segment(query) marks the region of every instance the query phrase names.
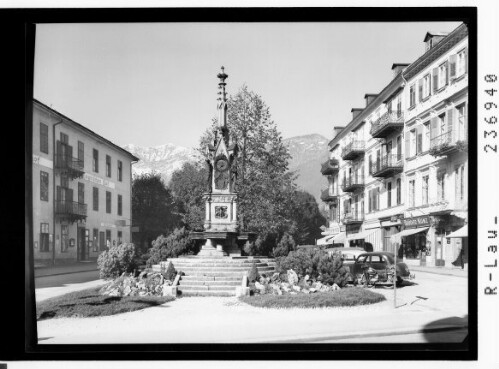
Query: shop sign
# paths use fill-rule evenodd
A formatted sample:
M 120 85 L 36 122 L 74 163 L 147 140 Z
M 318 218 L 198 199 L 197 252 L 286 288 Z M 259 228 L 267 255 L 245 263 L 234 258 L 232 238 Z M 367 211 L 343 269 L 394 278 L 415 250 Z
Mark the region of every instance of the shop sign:
M 53 169 L 53 162 L 50 160 L 49 160 L 37 155 L 33 155 L 33 163 L 36 164 L 52 169 Z
M 116 225 L 111 223 L 103 222 L 102 221 L 100 225 L 101 227 L 112 228 L 116 228 Z
M 101 178 L 85 173 L 83 177 L 85 180 L 90 182 L 99 184 L 109 188 L 115 189 L 115 183 L 108 180 L 105 180 Z
M 431 216 L 418 216 L 420 217 L 409 218 L 403 219 L 403 223 L 405 227 L 406 228 L 428 227 L 431 226 L 430 217 Z

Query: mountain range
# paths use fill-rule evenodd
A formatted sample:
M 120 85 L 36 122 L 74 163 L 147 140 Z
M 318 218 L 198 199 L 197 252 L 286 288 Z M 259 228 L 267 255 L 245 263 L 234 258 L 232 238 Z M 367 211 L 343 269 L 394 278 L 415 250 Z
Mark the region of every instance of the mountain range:
M 298 187 L 310 193 L 320 202 L 320 189 L 326 187 L 327 182 L 320 172 L 320 165 L 328 158 L 328 148 L 327 150 L 328 139 L 321 135 L 317 134 L 309 134 L 311 135 L 298 136 L 282 140 L 288 148 L 292 159 L 289 161 L 289 170 L 295 171 L 298 176 L 296 180 Z M 132 166 L 134 174 L 140 174 L 154 172 L 159 173 L 166 184 L 168 184 L 174 171 L 180 169 L 185 162 L 198 162 L 203 159 L 197 150 L 168 143 L 166 144 L 154 147 L 143 147 L 132 144 L 125 145 L 123 148 L 139 158 L 141 160 Z

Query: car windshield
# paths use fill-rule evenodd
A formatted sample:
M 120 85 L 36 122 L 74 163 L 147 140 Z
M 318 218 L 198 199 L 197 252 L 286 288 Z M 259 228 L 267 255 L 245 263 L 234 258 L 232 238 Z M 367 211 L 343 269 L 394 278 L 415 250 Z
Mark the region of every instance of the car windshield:
M 394 259 L 393 255 L 389 254 L 385 254 L 384 256 L 385 260 L 386 258 L 390 264 L 394 264 Z

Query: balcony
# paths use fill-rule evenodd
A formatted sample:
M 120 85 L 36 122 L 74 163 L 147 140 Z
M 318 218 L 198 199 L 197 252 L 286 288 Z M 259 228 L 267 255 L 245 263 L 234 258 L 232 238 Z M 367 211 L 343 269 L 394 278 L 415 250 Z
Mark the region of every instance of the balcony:
M 358 224 L 363 222 L 364 220 L 364 215 L 358 212 L 359 211 L 356 211 L 352 212 L 348 212 L 343 214 L 343 222 L 345 225 L 350 224 Z
M 60 173 L 65 174 L 72 179 L 79 178 L 83 176 L 84 172 L 83 167 L 84 169 L 84 162 L 76 158 L 67 155 L 63 155 L 57 154 L 55 160 L 55 167 Z
M 338 197 L 338 195 L 337 194 L 331 195 L 329 189 L 326 189 L 321 191 L 321 200 L 325 202 L 333 202 L 337 201 Z
M 385 138 L 394 132 L 399 131 L 404 128 L 404 117 L 402 112 L 398 113 L 386 113 L 382 116 L 376 121 L 371 124 L 370 134 L 374 138 Z
M 352 141 L 344 147 L 342 151 L 341 156 L 343 160 L 353 160 L 365 154 L 365 145 L 364 141 Z
M 384 155 L 379 162 L 371 163 L 370 172 L 373 177 L 380 177 L 385 178 L 390 177 L 403 171 L 403 161 L 401 155 L 398 159 L 396 154 Z
M 456 139 L 456 137 L 453 137 L 453 130 L 448 130 L 448 131 L 435 137 L 431 138 L 430 143 L 430 148 L 429 153 L 434 156 L 442 156 L 451 154 L 458 151 L 467 151 L 467 139 L 468 138 L 464 137 L 460 140 Z M 457 135 L 457 132 L 454 133 Z
M 330 159 L 325 162 L 321 164 L 321 173 L 324 175 L 331 175 L 337 173 L 339 169 L 339 165 L 338 160 L 334 159 Z
M 70 201 L 56 201 L 56 206 L 55 211 L 56 215 L 60 218 L 69 220 L 71 222 L 82 220 L 86 219 L 87 215 L 87 204 Z
M 357 190 L 365 188 L 364 187 L 364 180 L 363 176 L 353 176 L 349 178 L 345 178 L 342 184 L 342 188 L 343 192 L 353 192 Z

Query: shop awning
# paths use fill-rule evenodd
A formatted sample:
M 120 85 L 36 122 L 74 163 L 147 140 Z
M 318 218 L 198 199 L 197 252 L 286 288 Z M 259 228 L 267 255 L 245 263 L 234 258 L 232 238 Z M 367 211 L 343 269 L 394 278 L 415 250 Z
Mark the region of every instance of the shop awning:
M 459 238 L 468 237 L 468 226 L 466 225 L 452 233 L 445 237 L 450 238 Z
M 330 240 L 328 242 L 329 244 L 334 243 L 345 243 L 346 241 L 346 234 L 345 232 L 341 232 L 335 236 Z
M 334 235 L 329 235 L 327 236 L 326 236 L 317 240 L 317 245 L 324 245 L 328 243 L 328 241 L 334 237 Z
M 354 234 L 353 234 L 347 237 L 347 240 L 353 240 L 364 239 L 369 235 L 375 231 L 375 229 L 369 229 L 371 230 L 367 230 Z
M 407 236 L 418 233 L 426 231 L 430 228 L 428 227 L 422 227 L 424 228 L 420 228 L 408 229 L 395 234 L 390 237 L 390 241 L 393 243 L 400 244 L 401 240 L 401 238 Z

